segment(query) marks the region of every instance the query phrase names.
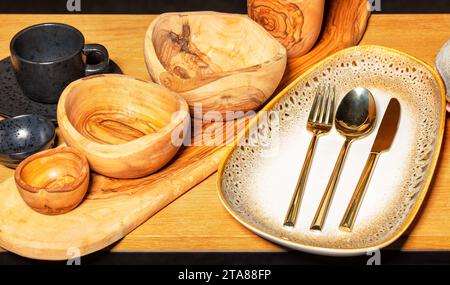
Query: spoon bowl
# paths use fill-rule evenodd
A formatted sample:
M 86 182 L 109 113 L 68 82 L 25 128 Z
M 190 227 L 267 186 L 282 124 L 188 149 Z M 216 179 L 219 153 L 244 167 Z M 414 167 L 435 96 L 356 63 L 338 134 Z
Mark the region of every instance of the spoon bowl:
M 376 118 L 376 108 L 373 96 L 368 89 L 361 87 L 357 87 L 346 94 L 340 103 L 336 113 L 335 122 L 336 129 L 343 137 L 356 139 L 360 138 L 368 134 L 373 129 Z
M 335 125 L 338 132 L 346 139 L 341 149 L 332 173 L 321 201 L 310 228 L 312 230 L 321 231 L 325 222 L 326 218 L 341 171 L 348 150 L 352 141 L 363 137 L 369 134 L 374 129 L 376 118 L 376 106 L 373 96 L 370 91 L 362 87 L 357 87 L 347 93 L 341 101 L 338 107 L 335 118 Z

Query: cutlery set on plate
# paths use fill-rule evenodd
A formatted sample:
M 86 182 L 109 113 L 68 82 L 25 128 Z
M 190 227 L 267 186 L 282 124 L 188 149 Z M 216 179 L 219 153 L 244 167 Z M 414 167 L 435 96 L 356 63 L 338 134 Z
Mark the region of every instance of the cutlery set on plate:
M 245 146 L 247 136 L 243 136 L 230 151 L 219 167 L 218 186 L 220 197 L 228 212 L 248 229 L 269 240 L 288 248 L 316 254 L 344 256 L 365 254 L 369 251 L 386 247 L 400 237 L 411 224 L 426 196 L 438 158 L 445 127 L 445 87 L 435 70 L 421 61 L 400 51 L 378 46 L 357 46 L 334 54 L 301 75 L 263 108 L 263 112 L 278 112 L 280 118 L 276 144 Z M 299 138 L 303 138 L 301 145 L 305 144 L 305 162 L 299 159 Z M 286 165 L 293 166 L 300 162 L 304 164 L 302 168 L 286 169 Z M 272 156 L 260 155 L 272 150 L 278 155 Z M 390 149 L 390 153 L 380 158 L 381 153 Z M 368 136 L 353 145 L 352 141 Z M 308 135 L 312 142 L 303 141 Z
M 309 115 L 307 123 L 307 130 L 313 134 L 310 142 L 302 169 L 284 221 L 284 227 L 294 227 L 296 222 L 307 180 L 318 137 L 330 132 L 334 122 L 336 129 L 345 139 L 323 195 L 310 227 L 310 230 L 321 231 L 324 225 L 343 166 L 346 155 L 352 142 L 369 134 L 374 128 L 376 124 L 376 106 L 373 96 L 368 89 L 360 87 L 356 88 L 347 93 L 341 101 L 334 116 L 334 107 L 336 88 L 329 85 L 318 87 Z M 371 150 L 365 166 L 340 224 L 339 229 L 343 231 L 352 231 L 360 206 L 379 155 L 390 148 L 396 133 L 400 116 L 400 104 L 396 98 L 392 98 L 387 107 Z

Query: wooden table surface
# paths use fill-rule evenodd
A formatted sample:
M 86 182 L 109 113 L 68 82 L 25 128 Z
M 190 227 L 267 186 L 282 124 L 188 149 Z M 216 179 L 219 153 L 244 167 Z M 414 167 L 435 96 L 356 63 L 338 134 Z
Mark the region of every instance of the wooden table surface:
M 251 233 L 231 217 L 222 206 L 216 193 L 215 181 L 217 175 L 215 174 L 158 213 L 111 248 L 115 251 L 282 251 L 283 249 Z M 154 17 L 150 15 L 0 15 L 0 58 L 8 57 L 9 53 L 9 41 L 16 32 L 29 25 L 44 22 L 64 22 L 75 26 L 83 32 L 88 43 L 101 43 L 107 47 L 111 57 L 122 67 L 123 73 L 145 79 L 149 79 L 143 56 L 143 41 L 146 28 Z M 450 14 L 440 15 L 372 15 L 367 31 L 361 44 L 374 44 L 392 47 L 411 54 L 432 65 L 439 49 L 450 36 Z M 415 224 L 410 231 L 391 247 L 407 250 L 450 250 L 450 120 L 447 116 L 446 132 L 440 158 L 427 199 Z M 0 182 L 12 175 L 13 171 L 0 165 Z

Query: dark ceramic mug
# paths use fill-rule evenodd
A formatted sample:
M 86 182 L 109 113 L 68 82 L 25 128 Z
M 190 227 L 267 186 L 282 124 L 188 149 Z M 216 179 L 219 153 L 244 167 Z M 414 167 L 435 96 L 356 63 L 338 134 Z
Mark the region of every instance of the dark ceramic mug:
M 73 81 L 88 75 L 108 72 L 109 64 L 109 56 L 105 47 L 98 44 L 85 44 L 85 39 L 81 32 L 75 28 L 66 24 L 56 23 L 43 23 L 26 28 L 15 35 L 11 41 L 10 48 L 12 65 L 18 82 L 23 92 L 34 101 L 45 103 L 57 103 L 60 96 L 65 87 Z M 96 58 L 97 64 L 87 64 L 85 58 Z

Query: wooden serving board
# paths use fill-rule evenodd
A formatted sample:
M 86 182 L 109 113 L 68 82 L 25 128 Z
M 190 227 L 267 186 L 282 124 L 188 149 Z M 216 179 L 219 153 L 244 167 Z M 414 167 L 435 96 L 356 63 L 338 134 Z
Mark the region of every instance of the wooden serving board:
M 202 127 L 203 132 L 192 132 L 193 141 L 196 145 L 183 148 L 170 164 L 158 172 L 145 178 L 124 180 L 107 178 L 97 174 L 92 174 L 90 188 L 86 198 L 78 208 L 66 214 L 57 216 L 47 216 L 34 212 L 21 200 L 12 175 L 0 185 L 0 246 L 25 257 L 50 260 L 65 260 L 76 254 L 84 255 L 101 249 L 120 239 L 160 210 L 217 170 L 217 165 L 229 148 L 223 145 L 201 146 L 202 137 L 213 132 L 219 133 L 222 128 L 235 124 L 236 130 L 241 130 L 247 120 L 243 119 L 237 122 L 205 124 Z M 289 61 L 280 89 L 318 61 L 339 50 L 357 44 L 364 33 L 369 15 L 366 0 L 333 0 L 328 3 L 321 38 L 312 51 L 302 57 Z M 216 143 L 233 141 L 233 137 L 215 137 Z

